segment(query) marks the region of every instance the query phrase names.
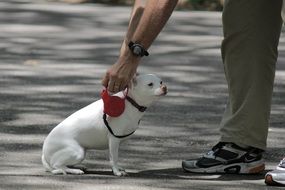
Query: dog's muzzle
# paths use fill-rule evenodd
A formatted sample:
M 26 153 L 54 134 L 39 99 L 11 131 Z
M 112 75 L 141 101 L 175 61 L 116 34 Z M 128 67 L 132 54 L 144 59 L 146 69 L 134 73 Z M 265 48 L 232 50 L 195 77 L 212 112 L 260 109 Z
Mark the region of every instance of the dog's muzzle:
M 168 91 L 167 92 L 167 88 L 166 85 L 161 85 L 161 88 L 160 86 L 162 93 L 162 95 L 166 95 Z

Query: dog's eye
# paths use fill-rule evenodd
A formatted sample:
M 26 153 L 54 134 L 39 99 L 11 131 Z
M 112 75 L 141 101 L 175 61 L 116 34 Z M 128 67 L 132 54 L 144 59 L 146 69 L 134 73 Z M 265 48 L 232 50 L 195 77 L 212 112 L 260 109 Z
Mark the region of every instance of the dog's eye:
M 148 86 L 151 87 L 153 86 L 153 83 L 149 83 Z
M 162 85 L 162 81 L 160 81 L 160 85 Z

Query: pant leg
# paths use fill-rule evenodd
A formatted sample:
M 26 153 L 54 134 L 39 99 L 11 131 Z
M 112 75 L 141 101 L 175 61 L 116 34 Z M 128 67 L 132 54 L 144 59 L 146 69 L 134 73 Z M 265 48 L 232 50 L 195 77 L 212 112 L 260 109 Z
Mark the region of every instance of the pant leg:
M 275 72 L 275 67 L 278 54 L 277 48 L 282 24 L 281 13 L 282 0 L 226 0 L 223 13 L 223 20 L 224 38 L 221 49 L 225 73 L 228 85 L 229 97 L 227 107 L 221 122 L 221 141 L 226 142 L 233 142 L 238 144 L 242 144 L 262 149 L 266 149 L 266 142 L 267 138 L 272 95 Z

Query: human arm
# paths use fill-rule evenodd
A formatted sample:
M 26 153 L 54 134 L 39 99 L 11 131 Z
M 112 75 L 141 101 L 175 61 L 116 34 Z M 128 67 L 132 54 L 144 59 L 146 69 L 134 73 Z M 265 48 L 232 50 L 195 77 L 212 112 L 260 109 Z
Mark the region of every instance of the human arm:
M 130 21 L 129 27 L 124 41 L 122 45 L 119 57 L 116 63 L 111 66 L 107 71 L 101 83 L 111 92 L 117 92 L 125 89 L 136 72 L 138 66 L 140 61 L 141 57 L 135 55 L 129 50 L 128 44 L 130 41 L 141 44 L 146 50 L 150 47 L 152 43 L 163 28 L 171 15 L 176 5 L 178 0 L 148 0 L 144 8 L 142 0 L 136 0 L 134 6 Z

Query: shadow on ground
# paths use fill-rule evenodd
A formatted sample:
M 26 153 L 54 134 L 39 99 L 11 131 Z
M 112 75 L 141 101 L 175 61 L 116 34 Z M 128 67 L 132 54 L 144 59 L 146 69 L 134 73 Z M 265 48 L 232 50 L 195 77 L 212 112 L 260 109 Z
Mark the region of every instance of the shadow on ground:
M 184 173 L 180 168 L 181 160 L 198 157 L 218 140 L 218 127 L 227 97 L 227 86 L 225 82 L 219 47 L 222 39 L 221 14 L 213 12 L 175 12 L 168 24 L 150 50 L 151 56 L 144 59 L 139 69 L 140 73 L 154 73 L 162 77 L 169 89 L 169 94 L 149 109 L 141 123 L 141 127 L 130 140 L 121 147 L 121 165 L 129 171 L 129 176 L 124 178 L 113 177 L 107 160 L 108 156 L 107 151 L 89 151 L 83 164 L 88 165 L 87 176 L 53 176 L 44 172 L 40 161 L 42 141 L 54 126 L 76 110 L 98 99 L 101 88 L 101 79 L 108 67 L 116 61 L 131 9 L 127 7 L 111 7 L 95 4 L 71 5 L 67 4 L 39 2 L 26 0 L 0 2 L 0 103 L 0 189 L 7 189 L 156 189 L 271 189 L 264 186 L 263 175 L 250 176 L 222 175 L 201 175 Z M 271 126 L 268 142 L 268 152 L 265 157 L 270 170 L 284 154 L 284 95 L 285 91 L 284 82 L 285 75 L 284 56 L 284 39 L 282 35 L 280 43 L 280 57 L 277 69 L 272 109 Z

